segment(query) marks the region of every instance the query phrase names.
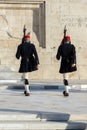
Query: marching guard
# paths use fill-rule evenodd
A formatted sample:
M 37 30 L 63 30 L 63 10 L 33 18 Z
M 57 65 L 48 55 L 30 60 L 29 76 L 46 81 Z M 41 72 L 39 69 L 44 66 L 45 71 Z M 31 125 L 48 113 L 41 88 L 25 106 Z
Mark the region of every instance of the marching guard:
M 61 62 L 60 66 L 59 73 L 63 74 L 63 80 L 65 88 L 65 91 L 63 93 L 64 96 L 69 96 L 69 90 L 68 77 L 68 73 L 70 73 L 77 70 L 76 63 L 76 50 L 74 45 L 72 43 L 71 45 L 71 40 L 70 36 L 67 35 L 66 37 L 65 35 L 59 47 L 58 48 L 57 55 L 56 56 L 57 60 L 60 60 L 61 57 Z
M 24 36 L 23 41 L 17 48 L 16 57 L 18 59 L 20 59 L 21 56 L 20 68 L 19 69 L 19 73 L 23 73 L 24 83 L 25 91 L 24 92 L 25 96 L 30 96 L 29 82 L 28 79 L 28 72 L 30 72 L 38 70 L 39 60 L 37 52 L 34 44 L 31 43 L 30 38 L 30 34 L 28 34 Z

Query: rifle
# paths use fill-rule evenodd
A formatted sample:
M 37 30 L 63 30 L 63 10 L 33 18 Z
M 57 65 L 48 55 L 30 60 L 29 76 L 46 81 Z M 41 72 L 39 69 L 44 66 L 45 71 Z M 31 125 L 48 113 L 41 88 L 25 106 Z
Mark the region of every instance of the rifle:
M 22 43 L 26 42 L 25 41 L 26 30 L 26 26 L 24 24 L 23 33 Z
M 63 37 L 65 40 L 67 30 L 66 27 L 66 26 L 65 24 L 64 31 L 64 37 Z
M 63 44 L 65 40 L 67 29 L 66 30 L 66 26 L 65 24 L 64 30 L 64 34 L 63 38 L 61 42 L 61 44 Z

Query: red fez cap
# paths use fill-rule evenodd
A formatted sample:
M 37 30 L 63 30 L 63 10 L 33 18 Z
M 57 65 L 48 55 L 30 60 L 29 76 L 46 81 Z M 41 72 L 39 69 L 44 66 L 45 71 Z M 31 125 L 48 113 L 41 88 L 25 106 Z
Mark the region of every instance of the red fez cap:
M 30 38 L 30 35 L 26 35 L 25 38 Z
M 66 36 L 65 38 L 68 42 L 69 41 L 71 40 L 70 37 L 70 36 Z

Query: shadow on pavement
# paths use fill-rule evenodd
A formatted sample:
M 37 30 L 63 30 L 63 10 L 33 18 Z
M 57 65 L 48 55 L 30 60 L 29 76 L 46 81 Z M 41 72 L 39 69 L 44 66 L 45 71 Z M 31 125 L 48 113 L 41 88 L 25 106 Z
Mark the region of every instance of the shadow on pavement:
M 0 114 L 2 112 L 10 114 L 11 112 L 11 114 L 15 114 L 15 113 L 20 115 L 21 114 L 26 114 L 24 115 L 28 114 L 26 115 L 30 114 L 28 115 L 33 114 L 37 115 L 36 116 L 36 118 L 40 118 L 41 120 L 45 119 L 43 120 L 50 121 L 63 121 L 61 120 L 66 121 L 68 121 L 70 116 L 70 114 L 65 113 L 51 112 L 40 111 L 28 110 L 24 110 L 10 109 L 0 109 Z
M 87 123 L 82 122 L 78 122 L 76 121 L 74 122 L 69 122 L 68 121 L 67 126 L 65 130 L 87 130 Z
M 0 113 L 3 112 L 4 112 L 5 115 L 5 112 L 9 114 L 10 115 L 12 115 L 17 114 L 18 116 L 23 115 L 25 116 L 26 114 L 28 116 L 29 114 L 29 116 L 33 114 L 34 115 L 35 113 L 36 117 L 35 115 L 34 118 L 39 119 L 41 120 L 39 121 L 43 121 L 43 120 L 47 121 L 51 121 L 61 123 L 66 123 L 67 125 L 65 129 L 66 130 L 86 130 L 87 126 L 87 124 L 81 121 L 74 121 L 76 122 L 72 121 L 69 121 L 70 115 L 71 114 L 65 113 L 52 112 L 38 111 L 28 110 L 24 110 L 10 109 L 0 109 Z

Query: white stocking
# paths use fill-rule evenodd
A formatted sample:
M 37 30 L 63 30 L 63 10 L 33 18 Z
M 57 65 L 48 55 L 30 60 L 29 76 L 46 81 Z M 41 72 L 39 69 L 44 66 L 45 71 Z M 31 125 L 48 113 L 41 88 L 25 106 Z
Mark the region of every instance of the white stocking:
M 27 93 L 30 93 L 29 86 L 29 84 L 25 84 L 25 79 L 29 80 L 28 79 L 28 73 L 23 73 L 24 80 L 24 84 L 25 90 Z
M 29 92 L 30 94 L 29 85 L 25 85 L 25 90 L 28 94 Z
M 67 80 L 68 83 L 68 73 L 64 73 L 63 76 L 63 80 Z M 66 93 L 69 93 L 69 86 L 64 84 L 65 89 Z

